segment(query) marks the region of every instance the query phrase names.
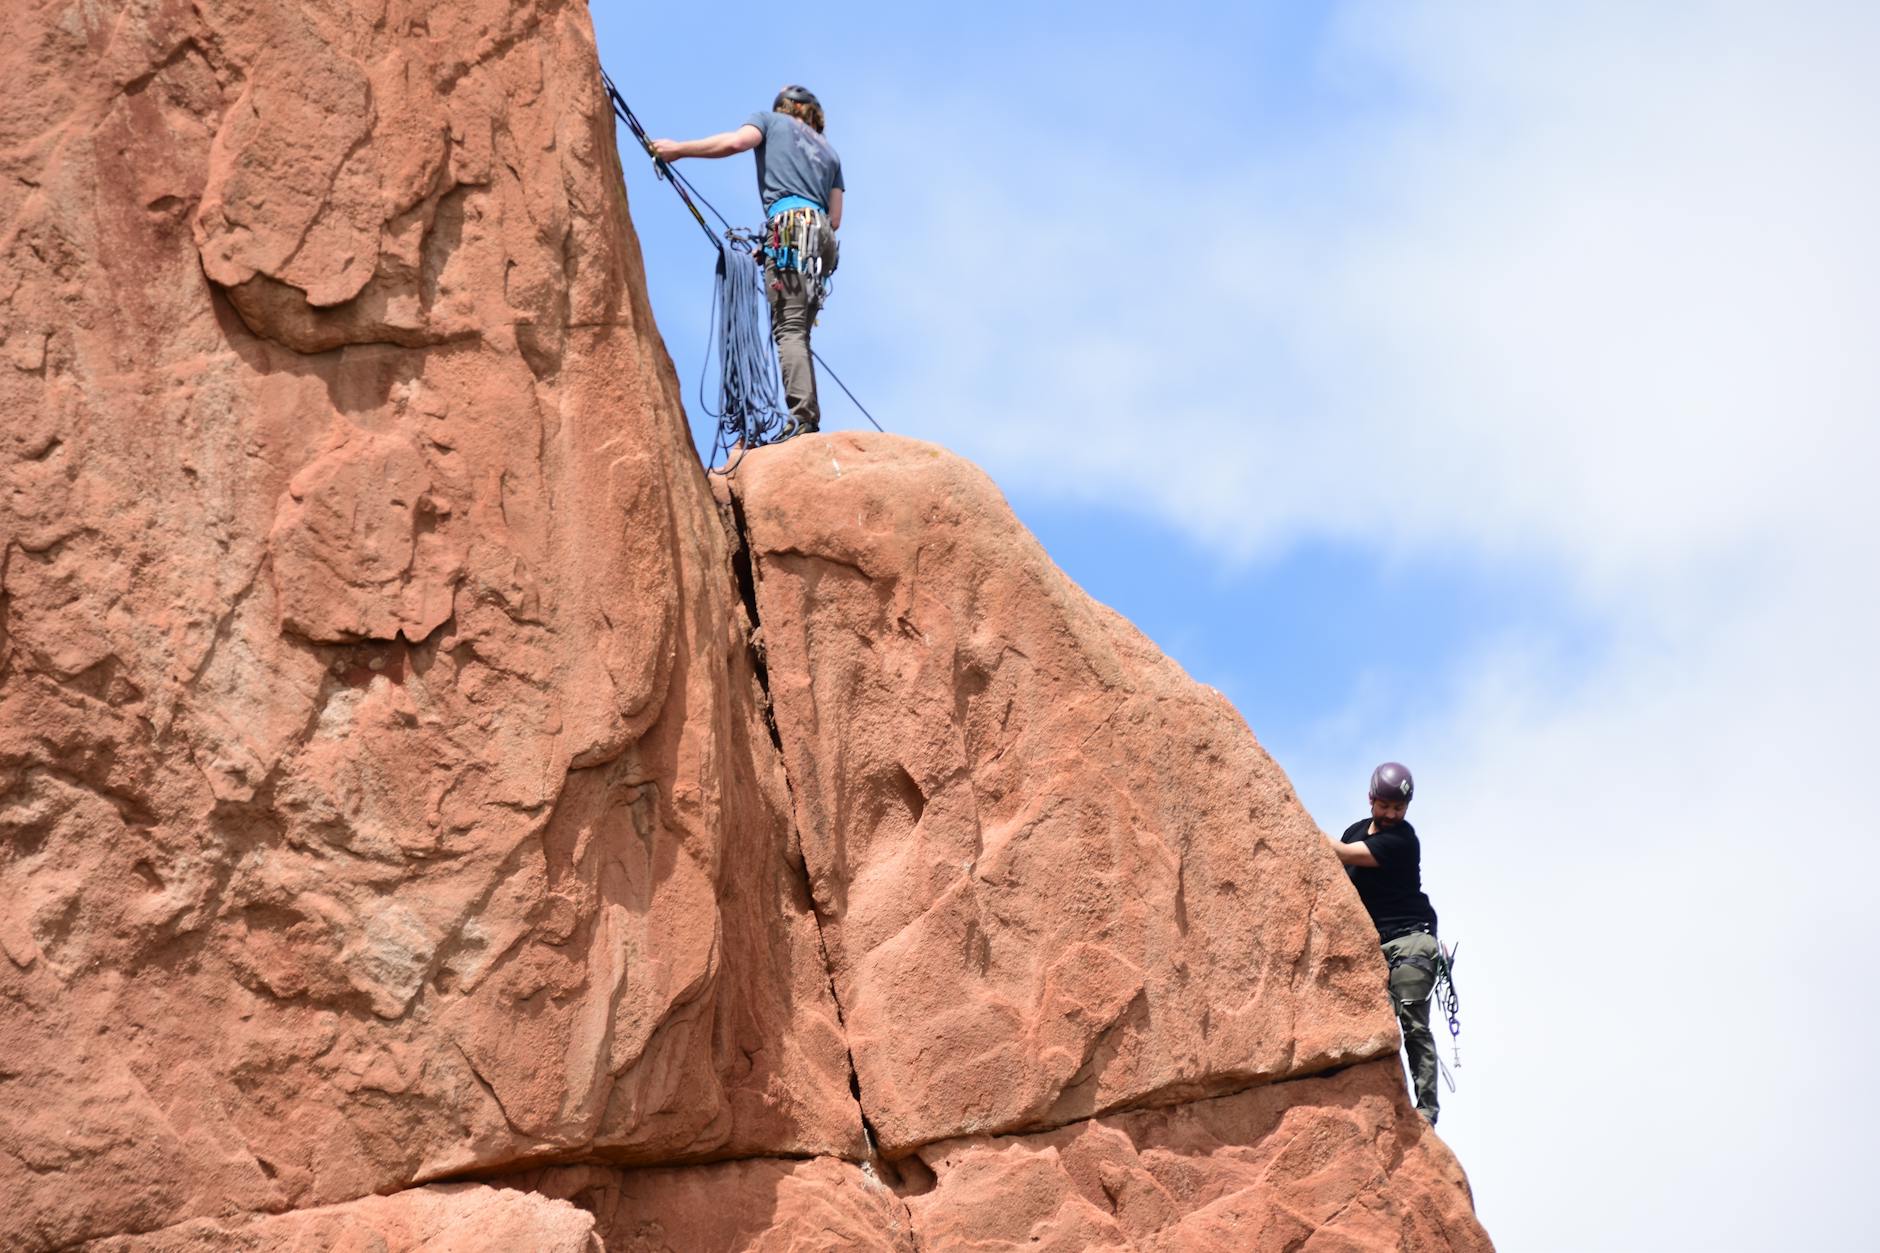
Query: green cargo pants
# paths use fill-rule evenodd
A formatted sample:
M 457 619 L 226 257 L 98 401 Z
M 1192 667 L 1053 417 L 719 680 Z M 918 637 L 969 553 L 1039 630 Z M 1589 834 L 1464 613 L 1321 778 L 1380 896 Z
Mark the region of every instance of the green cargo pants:
M 1389 993 L 1402 1032 L 1417 1109 L 1434 1125 L 1438 1112 L 1438 1064 L 1434 1037 L 1430 1027 L 1431 999 L 1440 951 L 1435 937 L 1425 933 L 1413 933 L 1382 943 L 1383 952 L 1390 964 Z

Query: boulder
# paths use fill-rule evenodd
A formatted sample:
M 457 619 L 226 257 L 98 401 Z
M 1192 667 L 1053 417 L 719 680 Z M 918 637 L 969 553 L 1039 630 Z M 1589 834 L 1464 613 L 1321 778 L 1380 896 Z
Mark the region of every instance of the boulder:
M 1079 1253 L 1087 1249 L 1152 1250 L 1173 1253 L 1280 1253 L 1289 1249 L 1490 1253 L 1491 1244 L 1474 1216 L 1465 1176 L 1454 1158 L 1407 1101 L 1400 1068 L 1387 1060 L 1363 1064 L 1332 1076 L 1281 1082 L 1177 1107 L 1117 1114 L 1030 1136 L 965 1138 L 921 1147 L 918 1159 L 928 1173 L 908 1203 L 924 1249 Z
M 890 1156 L 942 1138 L 1055 1126 L 1125 1106 L 1174 1103 L 1392 1053 L 1398 1043 L 1374 929 L 1286 779 L 1222 695 L 1193 681 L 1126 621 L 1087 596 L 1054 565 L 981 470 L 933 445 L 889 435 L 843 433 L 802 437 L 748 454 L 729 485 L 733 516 L 748 549 L 770 693 L 793 793 L 796 822 L 869 1122 Z

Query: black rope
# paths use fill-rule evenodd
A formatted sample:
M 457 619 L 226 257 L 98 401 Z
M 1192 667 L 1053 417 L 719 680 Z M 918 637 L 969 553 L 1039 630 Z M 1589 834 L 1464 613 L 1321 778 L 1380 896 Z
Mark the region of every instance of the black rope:
M 704 205 L 719 222 L 721 230 L 729 234 L 737 230 L 729 222 L 696 188 L 685 176 L 669 164 L 662 161 L 658 163 L 664 168 L 664 175 L 677 189 L 681 189 L 682 198 L 687 199 L 688 203 L 693 199 Z
M 862 414 L 875 428 L 879 432 L 885 433 L 884 429 L 847 387 L 840 378 L 812 348 L 811 355 L 818 366 L 825 370 Z
M 615 114 L 626 125 L 654 163 L 656 176 L 670 184 L 719 254 L 720 277 L 735 253 L 750 250 L 752 235 L 732 226 L 728 219 L 679 172 L 657 154 L 649 134 L 634 114 L 611 78 L 603 68 L 601 78 Z M 728 452 L 728 433 L 722 428 L 729 407 L 715 412 L 706 399 L 705 384 L 709 369 L 710 352 L 701 367 L 700 403 L 705 413 L 720 422 L 720 437 L 713 456 L 714 462 L 719 452 Z M 884 429 L 842 380 L 812 348 L 812 359 L 825 371 L 876 430 L 885 433 Z M 725 236 L 722 241 L 706 221 L 699 208 L 700 203 L 716 218 Z M 715 284 L 711 326 L 713 335 L 717 334 L 719 286 Z M 738 459 L 753 445 L 753 431 L 737 443 Z M 728 473 L 738 464 L 734 460 L 723 471 Z
M 681 175 L 658 155 L 647 132 L 603 68 L 601 72 L 603 83 L 617 117 L 625 123 L 654 163 L 657 177 L 669 182 L 714 247 L 722 250 L 723 246 L 699 210 L 698 203 L 704 203 L 727 231 L 731 229 L 729 222 Z

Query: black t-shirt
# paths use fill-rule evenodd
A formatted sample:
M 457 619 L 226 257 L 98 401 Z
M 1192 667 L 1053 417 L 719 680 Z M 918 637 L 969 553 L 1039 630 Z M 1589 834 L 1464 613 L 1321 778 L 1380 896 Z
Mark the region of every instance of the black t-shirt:
M 1346 866 L 1347 873 L 1382 937 L 1387 938 L 1423 923 L 1434 933 L 1438 917 L 1420 885 L 1420 845 L 1414 828 L 1407 820 L 1368 836 L 1371 818 L 1362 819 L 1347 828 L 1340 839 L 1343 844 L 1363 842 L 1378 862 L 1377 867 Z

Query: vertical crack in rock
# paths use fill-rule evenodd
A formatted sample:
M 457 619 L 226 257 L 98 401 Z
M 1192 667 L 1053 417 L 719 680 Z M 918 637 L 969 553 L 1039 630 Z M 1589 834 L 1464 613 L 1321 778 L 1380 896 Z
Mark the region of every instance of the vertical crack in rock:
M 773 705 L 756 588 L 757 574 L 742 500 L 734 484 L 727 482 L 728 536 L 737 591 L 750 624 L 747 640 L 754 672 L 760 690 L 763 716 L 792 801 L 790 817 L 791 831 L 795 834 L 794 786 Z M 864 1164 L 899 1181 L 894 1166 L 880 1156 L 878 1137 L 863 1101 L 853 1050 L 849 1045 L 846 1016 L 824 932 L 824 922 L 798 836 L 793 862 L 801 876 L 818 932 L 818 946 L 838 1022 L 843 1031 L 845 1055 L 849 1072 L 849 1089 L 862 1124 L 869 1160 Z
M 734 486 L 727 484 L 726 499 L 728 503 L 730 524 L 728 528 L 732 567 L 739 596 L 750 624 L 747 640 L 755 676 L 762 693 L 762 712 L 771 740 L 782 761 L 783 747 L 771 697 L 766 651 L 762 641 L 762 628 L 756 590 L 755 560 L 749 542 L 743 503 Z M 785 767 L 786 784 L 789 780 L 786 760 Z

